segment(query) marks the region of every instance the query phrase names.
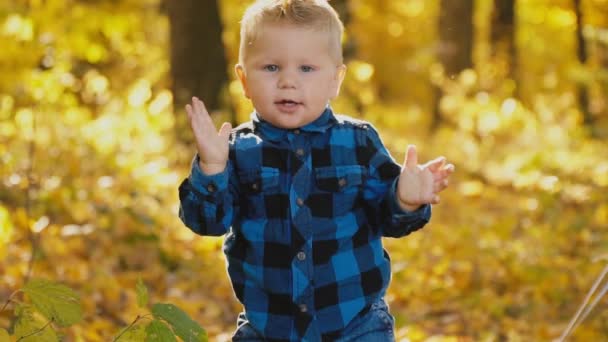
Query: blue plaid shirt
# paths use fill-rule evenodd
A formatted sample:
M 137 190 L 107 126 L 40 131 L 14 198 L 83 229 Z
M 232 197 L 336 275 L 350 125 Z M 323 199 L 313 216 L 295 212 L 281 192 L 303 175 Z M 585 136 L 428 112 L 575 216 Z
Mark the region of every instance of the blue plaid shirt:
M 317 120 L 299 129 L 287 130 L 277 128 L 262 120 L 254 113 L 251 121 L 234 129 L 230 141 L 229 161 L 224 172 L 210 176 L 203 175 L 195 156 L 190 176 L 180 185 L 180 219 L 197 234 L 217 236 L 226 234 L 224 246 L 229 274 L 235 294 L 244 306 L 246 319 L 268 341 L 301 340 L 317 341 L 335 339 L 355 316 L 365 313 L 371 304 L 383 297 L 390 280 L 390 260 L 381 243 L 381 236 L 400 237 L 424 226 L 430 218 L 430 206 L 426 205 L 413 212 L 402 211 L 396 202 L 395 191 L 400 169 L 382 143 L 375 129 L 368 123 L 343 116 L 335 116 L 329 106 Z

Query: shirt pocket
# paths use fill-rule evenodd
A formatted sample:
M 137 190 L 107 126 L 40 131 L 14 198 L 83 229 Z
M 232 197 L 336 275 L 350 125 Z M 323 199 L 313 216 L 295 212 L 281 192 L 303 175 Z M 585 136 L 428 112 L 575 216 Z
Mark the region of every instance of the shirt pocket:
M 243 213 L 249 218 L 262 218 L 266 216 L 266 211 L 267 197 L 280 194 L 280 172 L 278 168 L 262 167 L 261 168 L 240 170 L 238 173 L 239 177 L 239 186 L 243 197 L 241 203 Z
M 352 210 L 361 194 L 366 175 L 366 169 L 359 165 L 340 165 L 342 166 L 320 167 L 315 169 L 315 183 L 319 193 L 324 203 L 331 202 L 332 210 L 334 217 L 343 215 Z
M 315 169 L 316 185 L 320 190 L 330 192 L 347 192 L 355 190 L 363 185 L 366 169 L 359 165 L 346 165 L 342 166 L 320 167 Z

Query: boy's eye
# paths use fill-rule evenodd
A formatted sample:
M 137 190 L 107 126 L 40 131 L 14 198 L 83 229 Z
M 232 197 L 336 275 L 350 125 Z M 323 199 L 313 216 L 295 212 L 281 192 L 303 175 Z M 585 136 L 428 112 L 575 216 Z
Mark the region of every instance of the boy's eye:
M 278 71 L 278 66 L 276 65 L 265 65 L 263 68 L 264 70 L 272 72 L 277 71 Z
M 301 70 L 304 72 L 309 72 L 313 71 L 313 67 L 304 65 L 305 66 L 301 66 Z

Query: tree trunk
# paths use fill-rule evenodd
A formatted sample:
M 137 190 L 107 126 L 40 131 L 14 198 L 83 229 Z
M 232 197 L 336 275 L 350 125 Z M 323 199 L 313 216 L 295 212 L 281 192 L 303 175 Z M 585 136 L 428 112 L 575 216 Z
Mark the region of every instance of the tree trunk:
M 608 126 L 608 121 L 607 123 L 608 115 L 608 79 L 605 74 L 599 81 L 599 92 L 597 99 L 593 99 L 596 104 L 594 104 L 592 112 L 596 125 L 600 120 L 604 127 Z M 604 42 L 598 41 L 595 42 L 597 53 L 597 61 L 599 69 L 600 70 L 608 71 L 608 43 Z M 608 127 L 606 128 L 601 128 L 601 132 L 596 132 L 596 136 L 607 137 L 608 135 Z
M 177 114 L 176 121 L 177 136 L 182 138 L 186 134 L 185 140 L 190 140 L 186 135 L 190 130 L 183 109 L 185 105 L 190 102 L 192 96 L 196 96 L 203 100 L 209 112 L 220 109 L 221 105 L 220 93 L 228 80 L 227 65 L 222 38 L 222 25 L 217 1 L 211 0 L 204 1 L 198 0 L 166 0 L 165 4 L 168 11 L 170 21 L 171 65 L 172 89 L 174 97 L 173 103 Z
M 441 0 L 440 4 L 439 23 L 439 45 L 437 53 L 437 57 L 443 66 L 446 76 L 452 79 L 465 69 L 473 67 L 472 55 L 473 35 L 473 0 Z M 441 117 L 439 105 L 442 95 L 442 91 L 440 87 L 436 87 L 435 92 L 435 106 L 431 128 L 434 129 L 441 123 Z
M 577 58 L 581 66 L 585 66 L 587 64 L 588 56 L 586 44 L 583 34 L 583 17 L 581 0 L 574 0 L 574 8 L 577 20 L 576 32 L 577 42 Z M 589 128 L 593 128 L 594 118 L 589 109 L 589 100 L 588 85 L 581 82 L 578 86 L 578 96 L 579 106 L 583 114 L 583 123 Z
M 516 64 L 515 27 L 515 0 L 495 0 L 492 13 L 491 34 L 491 38 L 492 58 L 494 62 L 501 61 L 505 63 L 504 68 L 506 72 L 504 76 L 512 80 L 516 81 Z
M 473 66 L 472 59 L 473 31 L 473 0 L 441 0 L 441 4 L 439 18 L 439 50 L 438 57 L 444 67 L 446 74 L 450 77 L 456 76 L 462 71 Z

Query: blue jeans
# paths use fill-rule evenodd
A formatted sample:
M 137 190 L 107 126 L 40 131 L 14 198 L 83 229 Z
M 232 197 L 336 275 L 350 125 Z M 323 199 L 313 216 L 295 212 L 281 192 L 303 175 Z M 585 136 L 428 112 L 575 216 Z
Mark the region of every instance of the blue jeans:
M 390 342 L 395 341 L 394 334 L 394 319 L 388 310 L 388 305 L 381 299 L 371 305 L 369 311 L 363 315 L 356 316 L 343 330 L 340 337 L 334 341 L 339 342 L 348 342 L 352 341 L 363 342 Z M 244 313 L 239 316 L 239 325 L 232 338 L 232 341 L 245 342 L 251 342 L 264 341 L 263 337 L 246 321 Z

